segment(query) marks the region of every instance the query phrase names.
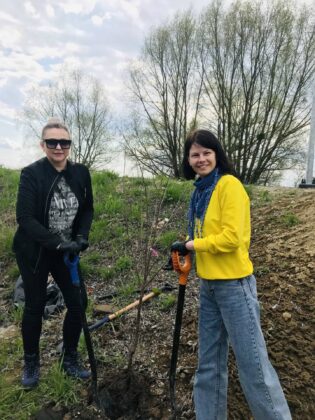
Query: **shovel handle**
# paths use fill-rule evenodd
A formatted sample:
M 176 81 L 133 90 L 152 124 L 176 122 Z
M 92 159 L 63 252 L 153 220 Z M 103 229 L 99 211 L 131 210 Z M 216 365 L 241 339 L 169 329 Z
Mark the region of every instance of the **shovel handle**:
M 77 255 L 73 256 L 68 253 L 64 253 L 64 260 L 65 264 L 69 270 L 71 278 L 71 279 L 73 285 L 78 287 L 80 284 L 80 279 L 78 269 L 79 259 L 79 255 Z
M 178 251 L 173 251 L 171 254 L 173 266 L 175 271 L 179 273 L 179 284 L 185 286 L 187 283 L 188 276 L 191 269 L 192 264 L 191 263 L 191 258 L 190 253 L 186 254 L 183 258 L 184 258 L 184 261 L 182 262 Z

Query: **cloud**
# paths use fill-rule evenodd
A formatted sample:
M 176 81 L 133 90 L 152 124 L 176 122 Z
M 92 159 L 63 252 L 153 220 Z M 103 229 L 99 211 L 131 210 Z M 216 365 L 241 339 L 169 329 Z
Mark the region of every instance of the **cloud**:
M 17 113 L 16 108 L 11 107 L 6 103 L 5 103 L 2 101 L 0 101 L 0 116 L 5 118 L 8 119 L 14 120 L 17 116 Z
M 59 3 L 59 7 L 67 14 L 71 13 L 76 14 L 88 15 L 89 14 L 93 11 L 97 2 L 97 0 L 64 0 Z
M 93 15 L 91 18 L 92 23 L 96 26 L 101 26 L 103 23 L 103 19 L 102 17 L 97 15 Z
M 46 7 L 46 13 L 48 17 L 53 18 L 55 17 L 55 11 L 53 7 L 51 6 L 53 5 L 47 4 Z
M 40 17 L 40 15 L 30 1 L 24 3 L 24 7 L 26 12 L 30 16 L 35 19 L 39 19 Z
M 4 12 L 0 11 L 0 21 L 4 21 L 15 24 L 19 22 L 18 21 L 16 18 L 9 14 Z
M 93 25 L 97 26 L 101 26 L 105 20 L 111 20 L 114 15 L 114 14 L 107 12 L 102 16 L 98 15 L 93 15 L 91 18 L 91 22 L 92 20 Z
M 12 52 L 8 55 L 3 55 L 0 51 L 1 67 L 1 72 L 2 76 L 7 77 L 14 79 L 19 79 L 23 78 L 31 80 L 40 80 L 45 78 L 45 71 L 40 63 L 29 54 L 26 54 L 18 52 Z
M 12 27 L 11 25 L 3 24 L 0 28 L 0 43 L 4 48 L 9 49 L 15 49 L 15 48 L 19 49 L 19 45 L 22 39 L 22 35 L 20 31 L 17 27 Z

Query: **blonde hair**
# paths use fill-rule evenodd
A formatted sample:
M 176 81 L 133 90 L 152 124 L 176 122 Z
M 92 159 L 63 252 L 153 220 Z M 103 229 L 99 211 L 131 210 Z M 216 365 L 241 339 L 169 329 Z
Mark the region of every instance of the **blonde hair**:
M 49 118 L 45 126 L 43 127 L 41 135 L 41 140 L 43 140 L 46 129 L 57 128 L 63 129 L 70 134 L 69 130 L 65 124 L 60 119 L 56 117 L 51 117 L 53 118 Z

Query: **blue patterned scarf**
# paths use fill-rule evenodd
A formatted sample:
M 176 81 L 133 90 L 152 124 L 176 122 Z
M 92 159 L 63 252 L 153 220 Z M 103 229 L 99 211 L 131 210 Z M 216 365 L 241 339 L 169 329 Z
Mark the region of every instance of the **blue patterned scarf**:
M 191 196 L 189 208 L 188 213 L 188 231 L 189 239 L 194 239 L 195 221 L 197 217 L 200 221 L 201 230 L 202 228 L 206 211 L 212 195 L 214 189 L 217 183 L 221 176 L 219 173 L 219 169 L 216 168 L 206 176 L 202 178 L 198 178 L 194 183 L 195 188 L 196 187 Z

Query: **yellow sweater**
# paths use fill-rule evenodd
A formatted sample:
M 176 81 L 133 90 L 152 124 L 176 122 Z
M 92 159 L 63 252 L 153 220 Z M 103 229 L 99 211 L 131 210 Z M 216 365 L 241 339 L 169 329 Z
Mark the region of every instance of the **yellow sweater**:
M 206 211 L 202 233 L 202 238 L 197 238 L 195 234 L 194 245 L 196 253 L 196 259 L 197 273 L 200 278 L 212 280 L 215 279 L 236 279 L 252 274 L 253 270 L 253 266 L 249 257 L 250 233 L 250 200 L 242 184 L 238 179 L 231 175 L 224 175 L 219 180 L 212 195 L 210 202 Z M 197 231 L 199 222 L 197 219 L 196 224 Z

